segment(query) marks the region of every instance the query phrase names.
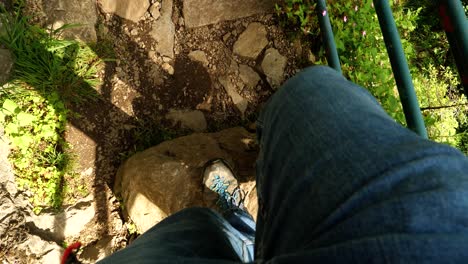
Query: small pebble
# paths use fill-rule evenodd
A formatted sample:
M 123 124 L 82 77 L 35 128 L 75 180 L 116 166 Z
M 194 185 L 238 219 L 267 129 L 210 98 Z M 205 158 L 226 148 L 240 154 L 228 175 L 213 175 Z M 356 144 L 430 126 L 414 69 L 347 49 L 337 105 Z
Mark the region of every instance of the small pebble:
M 168 63 L 164 63 L 162 66 L 162 67 L 165 71 L 171 75 L 175 74 L 174 73 L 174 68 Z
M 223 41 L 226 42 L 227 42 L 227 40 L 231 37 L 231 33 L 229 32 L 223 36 Z
M 159 2 L 157 2 L 151 6 L 149 12 L 150 12 L 152 17 L 156 20 L 160 17 L 161 13 L 160 15 L 160 6 Z

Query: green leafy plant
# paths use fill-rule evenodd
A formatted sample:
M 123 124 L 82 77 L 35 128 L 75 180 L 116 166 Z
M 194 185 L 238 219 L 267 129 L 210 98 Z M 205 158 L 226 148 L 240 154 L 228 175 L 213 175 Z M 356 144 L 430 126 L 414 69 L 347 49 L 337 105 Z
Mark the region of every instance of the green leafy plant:
M 21 5 L 17 5 L 13 13 L 8 13 L 4 10 L 0 10 L 0 18 L 5 30 L 0 36 L 0 43 L 9 49 L 13 55 L 15 63 L 12 78 L 0 91 L 0 122 L 4 129 L 5 134 L 11 142 L 11 153 L 9 158 L 14 168 L 17 182 L 20 188 L 27 189 L 31 192 L 30 200 L 36 213 L 47 207 L 60 208 L 64 199 L 87 193 L 86 189 L 78 180 L 73 170 L 73 157 L 64 138 L 64 134 L 67 122 L 67 118 L 71 113 L 67 108 L 67 104 L 84 102 L 82 100 L 94 100 L 98 95 L 94 88 L 100 81 L 98 73 L 102 67 L 102 62 L 92 49 L 85 44 L 77 41 L 64 40 L 60 38 L 60 32 L 77 25 L 67 25 L 55 30 L 46 30 L 29 23 L 28 19 L 21 11 Z M 68 191 L 68 185 L 76 189 Z
M 468 121 L 460 126 L 458 131 L 459 142 L 457 147 L 466 155 L 468 155 Z
M 315 9 L 316 5 L 314 0 L 289 0 L 287 1 L 281 1 L 275 5 L 275 9 L 278 15 L 281 19 L 281 24 L 284 26 L 288 25 L 292 30 L 296 30 L 300 29 L 304 34 L 318 33 L 318 29 L 319 30 L 317 17 L 315 14 Z
M 450 89 L 460 84 L 456 75 L 450 67 L 439 66 L 438 68 L 430 64 L 427 69 L 420 75 L 415 76 L 414 80 L 415 88 L 420 100 L 420 105 L 426 120 L 426 124 L 430 137 L 435 140 L 444 143 L 454 146 L 460 146 L 462 139 L 462 135 L 459 131 L 458 127 L 467 123 L 468 119 L 466 115 L 468 111 L 468 100 L 464 95 L 458 94 L 451 94 Z
M 34 191 L 31 200 L 37 213 L 43 207 L 51 206 L 56 208 L 60 206 L 63 200 L 63 181 L 65 174 L 69 172 L 70 156 L 65 150 L 67 145 L 61 136 L 65 128 L 67 111 L 59 100 L 57 94 L 51 94 L 45 99 L 32 90 L 23 92 L 4 100 L 0 112 L 0 121 L 4 127 L 4 131 L 12 144 L 12 152 L 10 156 L 20 188 L 26 188 Z M 17 86 L 16 90 L 22 90 L 21 86 Z M 20 83 L 15 83 L 11 85 L 20 85 Z
M 354 82 L 365 87 L 380 101 L 382 105 L 392 117 L 400 123 L 405 125 L 405 121 L 398 95 L 393 78 L 392 71 L 376 14 L 371 0 L 362 2 L 356 3 L 351 2 L 331 4 L 329 8 L 331 16 L 331 21 L 334 26 L 335 36 L 335 40 L 342 64 L 342 68 L 345 75 Z M 417 12 L 408 11 L 404 12 L 400 11 L 395 17 L 395 21 L 400 27 L 400 31 L 403 35 L 408 34 L 415 28 L 414 21 L 417 16 Z M 411 47 L 404 41 L 405 52 L 411 52 Z
M 459 83 L 452 70 L 454 66 L 444 34 L 434 22 L 433 5 L 422 5 L 417 1 L 399 1 L 397 5 L 392 1 L 393 14 L 400 34 L 403 47 L 409 62 L 414 81 L 417 94 L 423 108 L 427 108 L 423 113 L 430 137 L 437 141 L 447 143 L 454 146 L 462 146 L 464 137 L 457 135 L 464 132 L 460 130 L 461 125 L 465 123 L 464 117 L 468 111 L 465 106 L 466 98 L 459 92 L 454 91 L 452 87 L 457 87 Z M 372 0 L 364 1 L 329 1 L 327 13 L 330 17 L 335 37 L 335 41 L 342 65 L 343 74 L 352 81 L 368 89 L 380 102 L 389 115 L 404 126 L 405 120 L 382 34 Z M 310 10 L 315 9 L 314 1 L 284 0 L 277 3 L 277 12 L 284 27 L 295 30 L 304 34 L 316 34 L 319 27 L 317 21 L 310 17 L 315 15 Z M 324 46 L 318 51 L 319 63 L 326 62 Z
M 128 222 L 124 225 L 126 225 L 129 235 L 137 235 L 138 233 L 138 231 L 136 225 L 132 222 Z

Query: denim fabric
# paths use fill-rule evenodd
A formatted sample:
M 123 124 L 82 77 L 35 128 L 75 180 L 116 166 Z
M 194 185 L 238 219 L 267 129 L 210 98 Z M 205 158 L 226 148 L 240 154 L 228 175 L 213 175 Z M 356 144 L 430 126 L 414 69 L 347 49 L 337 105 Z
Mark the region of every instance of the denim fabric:
M 219 214 L 209 209 L 203 208 L 189 208 L 170 216 L 153 227 L 142 235 L 126 248 L 117 252 L 98 263 L 172 263 L 176 262 L 189 263 L 237 263 L 241 262 L 242 256 L 249 255 L 244 251 L 245 247 L 246 237 L 244 236 L 231 225 Z
M 240 258 L 244 263 L 251 262 L 255 259 L 254 251 L 255 247 L 256 225 L 255 221 L 251 215 L 247 211 L 239 209 L 231 209 L 223 213 L 223 216 L 226 220 L 228 224 L 234 228 L 238 232 L 231 232 L 231 234 L 235 235 L 236 239 L 237 240 L 231 239 L 230 240 L 239 246 L 238 239 L 242 241 L 239 247 L 233 247 Z
M 257 164 L 257 187 L 260 203 L 255 242 L 256 262 L 281 263 L 336 263 L 468 263 L 468 159 L 456 149 L 423 139 L 394 122 L 367 91 L 343 78 L 332 69 L 325 67 L 315 67 L 307 69 L 288 81 L 271 99 L 260 116 L 257 127 L 260 152 Z M 189 209 L 168 218 L 147 232 L 127 248 L 106 259 L 103 263 L 123 263 L 131 262 L 146 263 L 179 261 L 197 263 L 240 261 L 239 250 L 244 244 L 236 236 L 235 228 L 218 215 L 206 209 Z

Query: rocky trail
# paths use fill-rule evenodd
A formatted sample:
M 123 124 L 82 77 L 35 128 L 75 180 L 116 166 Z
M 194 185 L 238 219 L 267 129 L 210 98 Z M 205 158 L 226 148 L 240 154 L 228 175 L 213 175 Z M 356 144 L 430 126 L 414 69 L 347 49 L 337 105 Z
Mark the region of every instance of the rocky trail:
M 50 0 L 30 1 L 26 7 L 37 23 L 56 28 L 66 23 L 81 23 L 81 27 L 70 30 L 63 36 L 111 48 L 116 59 L 106 61 L 105 69 L 100 73 L 104 85 L 98 87 L 99 101 L 76 105 L 73 110 L 76 114 L 69 122 L 66 137 L 76 155 L 79 175 L 90 191 L 89 196 L 65 207 L 60 214 L 45 211 L 39 215 L 32 214 L 22 194 L 16 190 L 11 170 L 6 161 L 7 152 L 1 154 L 2 164 L 0 226 L 3 248 L 10 242 L 8 254 L 0 257 L 7 263 L 56 263 L 63 250 L 62 244 L 80 241 L 84 246 L 78 257 L 84 263 L 91 263 L 131 243 L 135 231 L 142 232 L 168 215 L 186 207 L 197 205 L 213 207 L 214 200 L 205 195 L 201 183 L 201 168 L 208 159 L 222 156 L 232 163 L 239 175 L 242 186 L 248 194 L 247 204 L 250 212 L 256 215 L 255 170 L 256 149 L 253 123 L 263 104 L 286 79 L 308 64 L 309 49 L 298 40 L 291 40 L 281 28 L 274 14 L 274 0 L 99 0 Z M 133 156 L 125 164 L 121 153 L 128 153 L 140 134 L 156 128 L 162 128 L 187 136 L 171 140 Z

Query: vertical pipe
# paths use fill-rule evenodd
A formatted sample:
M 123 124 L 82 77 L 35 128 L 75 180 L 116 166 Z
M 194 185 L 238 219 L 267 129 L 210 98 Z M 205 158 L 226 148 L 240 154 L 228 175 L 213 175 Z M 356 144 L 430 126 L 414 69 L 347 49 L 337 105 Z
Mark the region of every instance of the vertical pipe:
M 468 97 L 468 22 L 461 1 L 457 0 L 438 0 L 439 8 L 439 13 L 443 27 L 446 33 L 449 43 L 451 47 L 453 56 L 454 56 L 464 90 L 465 95 Z
M 395 78 L 408 127 L 422 137 L 427 138 L 427 133 L 417 98 L 415 92 L 410 73 L 401 42 L 401 41 L 388 0 L 373 0 L 378 17 L 379 23 L 381 28 Z
M 326 50 L 327 60 L 329 65 L 333 68 L 340 73 L 342 73 L 339 58 L 334 39 L 333 31 L 330 23 L 329 16 L 326 6 L 325 0 L 317 0 L 317 13 L 324 44 Z

